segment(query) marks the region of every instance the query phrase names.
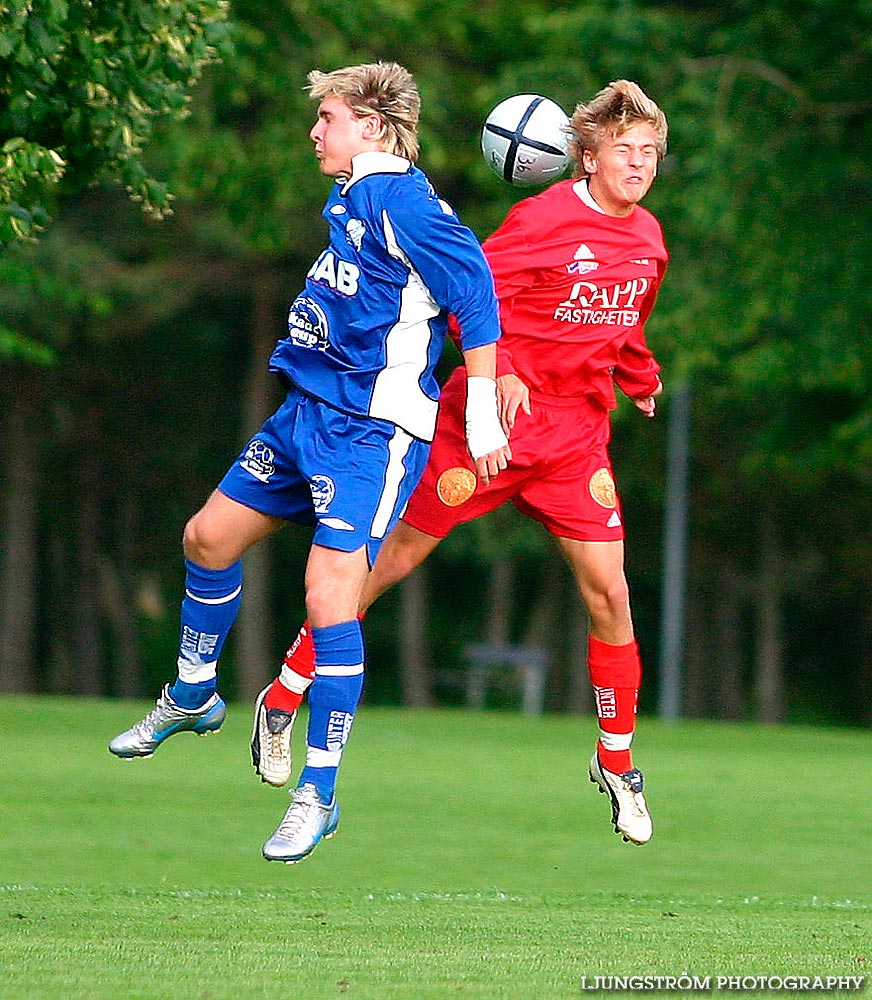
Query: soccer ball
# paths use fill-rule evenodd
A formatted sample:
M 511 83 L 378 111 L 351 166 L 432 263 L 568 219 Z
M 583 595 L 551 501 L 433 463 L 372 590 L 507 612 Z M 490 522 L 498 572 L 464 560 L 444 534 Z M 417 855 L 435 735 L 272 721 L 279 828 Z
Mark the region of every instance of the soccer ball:
M 570 119 L 555 101 L 537 95 L 519 94 L 502 101 L 488 115 L 482 130 L 481 147 L 485 159 L 497 175 L 512 184 L 522 186 L 542 185 L 560 176 L 569 165 L 567 125 Z

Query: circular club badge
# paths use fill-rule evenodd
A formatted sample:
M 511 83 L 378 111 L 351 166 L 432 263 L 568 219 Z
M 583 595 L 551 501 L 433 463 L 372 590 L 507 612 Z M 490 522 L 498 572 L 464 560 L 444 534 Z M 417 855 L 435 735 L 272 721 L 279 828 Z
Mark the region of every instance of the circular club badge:
M 476 476 L 472 471 L 464 467 L 455 467 L 445 471 L 440 475 L 436 485 L 437 494 L 440 500 L 449 507 L 458 506 L 470 499 L 476 489 Z
M 589 491 L 595 502 L 606 509 L 614 509 L 617 504 L 615 483 L 607 468 L 599 468 L 591 477 L 589 483 Z

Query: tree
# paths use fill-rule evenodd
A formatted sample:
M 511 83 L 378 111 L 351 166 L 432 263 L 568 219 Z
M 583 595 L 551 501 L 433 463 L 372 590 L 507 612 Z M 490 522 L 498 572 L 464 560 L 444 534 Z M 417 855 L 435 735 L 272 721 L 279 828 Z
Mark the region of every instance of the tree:
M 8 248 L 34 239 L 61 198 L 73 196 L 97 182 L 118 181 L 145 211 L 159 217 L 170 211 L 169 188 L 145 167 L 142 152 L 159 117 L 180 117 L 186 113 L 186 92 L 220 51 L 229 52 L 225 0 L 185 0 L 163 5 L 131 0 L 113 5 L 62 0 L 10 0 L 0 5 L 0 91 L 5 97 L 0 110 L 0 246 Z M 47 380 L 20 368 L 4 387 L 8 452 L 12 458 L 3 532 L 6 542 L 0 585 L 8 600 L 3 602 L 0 683 L 7 688 L 26 685 L 34 673 L 32 633 L 35 619 L 38 554 L 36 543 L 38 442 L 39 387 Z M 0 324 L 0 357 L 40 366 L 55 360 L 58 337 L 68 323 L 47 327 L 44 313 L 33 323 L 30 306 L 20 302 L 23 293 L 37 289 L 43 300 L 98 315 L 111 309 L 106 293 L 89 291 L 95 262 L 105 255 L 88 253 L 80 271 L 70 276 L 62 254 L 59 268 L 33 257 L 12 255 L 1 261 L 12 295 L 11 323 Z M 86 483 L 77 532 L 81 551 L 83 613 L 75 617 L 82 633 L 81 652 L 97 656 L 95 599 L 99 566 L 95 545 L 97 482 Z M 99 477 L 93 450 L 81 468 Z M 120 625 L 116 631 L 123 638 L 131 631 Z M 93 671 L 77 673 L 87 681 Z
M 158 117 L 184 115 L 188 90 L 219 51 L 229 52 L 225 0 L 179 0 L 165 4 L 131 0 L 110 4 L 56 0 L 8 0 L 0 5 L 0 90 L 6 97 L 0 112 L 0 246 L 30 238 L 44 226 L 50 209 L 59 196 L 76 192 L 99 180 L 119 181 L 146 211 L 160 215 L 169 211 L 170 195 L 166 185 L 150 174 L 141 155 Z

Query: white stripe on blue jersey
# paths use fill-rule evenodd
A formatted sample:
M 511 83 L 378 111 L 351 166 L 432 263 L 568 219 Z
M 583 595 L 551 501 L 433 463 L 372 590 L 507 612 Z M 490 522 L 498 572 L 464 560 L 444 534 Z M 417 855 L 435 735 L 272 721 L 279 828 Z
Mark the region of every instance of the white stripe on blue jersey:
M 330 227 L 329 244 L 309 271 L 304 289 L 289 309 L 288 337 L 278 342 L 269 366 L 293 384 L 343 411 L 389 421 L 422 440 L 433 439 L 439 390 L 434 371 L 444 344 L 448 312 L 458 316 L 464 350 L 494 342 L 499 336 L 498 308 L 489 269 L 476 237 L 436 195 L 425 175 L 408 161 L 386 153 L 374 152 L 355 156 L 353 177 L 335 185 L 322 212 Z
M 375 376 L 369 411 L 370 415 L 404 426 L 403 419 L 408 420 L 410 414 L 416 413 L 423 429 L 435 424 L 438 403 L 425 394 L 421 386 L 426 364 L 429 359 L 429 347 L 432 335 L 430 321 L 438 317 L 440 312 L 427 287 L 399 245 L 387 211 L 383 211 L 382 215 L 386 246 L 391 256 L 402 262 L 409 271 L 407 284 L 400 292 L 399 316 L 394 324 L 387 330 L 385 338 L 385 367 Z M 427 437 L 422 432 L 406 428 L 417 437 Z

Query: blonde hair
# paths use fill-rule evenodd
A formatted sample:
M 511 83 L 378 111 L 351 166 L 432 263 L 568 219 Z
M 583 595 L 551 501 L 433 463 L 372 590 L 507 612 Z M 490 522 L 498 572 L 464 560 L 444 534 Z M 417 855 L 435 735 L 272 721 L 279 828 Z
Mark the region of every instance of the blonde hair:
M 588 103 L 580 103 L 576 106 L 568 127 L 570 156 L 574 164 L 574 178 L 586 176 L 582 161 L 584 151 L 597 152 L 604 137 L 611 134 L 617 136 L 639 123 L 649 123 L 653 128 L 657 137 L 656 145 L 658 161 L 666 154 L 668 126 L 666 116 L 656 103 L 634 82 L 623 79 L 611 82 Z
M 310 97 L 319 101 L 333 95 L 344 101 L 355 114 L 362 118 L 374 114 L 379 116 L 383 124 L 382 144 L 385 151 L 415 162 L 418 156 L 419 146 L 417 131 L 420 111 L 420 97 L 414 79 L 408 71 L 395 62 L 379 62 L 338 69 L 325 73 L 315 69 L 308 74 Z

